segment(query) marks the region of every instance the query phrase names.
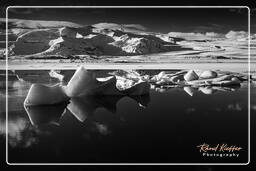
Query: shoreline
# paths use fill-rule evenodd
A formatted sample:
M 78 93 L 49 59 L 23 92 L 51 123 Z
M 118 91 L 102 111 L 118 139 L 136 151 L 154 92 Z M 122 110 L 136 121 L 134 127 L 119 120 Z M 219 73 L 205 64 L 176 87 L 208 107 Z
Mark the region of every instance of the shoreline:
M 193 69 L 212 70 L 224 70 L 240 72 L 248 72 L 249 70 L 249 63 L 217 63 L 212 62 L 208 63 L 69 63 L 59 63 L 51 61 L 51 62 L 44 63 L 26 62 L 9 62 L 7 68 L 5 64 L 1 63 L 0 64 L 0 70 L 6 70 L 8 67 L 8 70 L 42 70 L 53 69 L 70 70 L 77 69 L 78 67 L 83 65 L 86 69 L 106 70 L 115 69 L 136 69 L 144 69 L 149 70 L 147 69 L 166 70 L 170 69 L 175 70 Z M 252 72 L 256 72 L 256 63 L 250 63 L 250 71 Z

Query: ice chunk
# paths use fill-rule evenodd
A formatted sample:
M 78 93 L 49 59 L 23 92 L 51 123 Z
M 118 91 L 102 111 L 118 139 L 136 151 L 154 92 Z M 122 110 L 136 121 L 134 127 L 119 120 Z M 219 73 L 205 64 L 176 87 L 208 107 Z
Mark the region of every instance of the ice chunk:
M 60 85 L 50 86 L 52 87 L 38 84 L 32 84 L 26 98 L 24 102 L 24 105 L 28 106 L 33 105 L 47 105 L 60 103 L 68 100 L 69 99 L 65 93 Z
M 84 67 L 79 67 L 67 85 L 64 89 L 68 97 L 75 97 L 89 95 L 123 95 L 127 94 L 132 95 L 140 95 L 149 93 L 149 87 L 150 87 L 149 83 L 145 82 L 139 82 L 135 84 L 128 82 L 120 82 L 121 78 L 120 78 L 117 86 L 117 81 L 115 76 L 108 77 L 107 79 L 97 79 L 96 76 L 95 72 L 91 71 L 87 71 Z M 116 87 L 119 86 L 120 90 Z M 127 87 L 127 83 L 128 85 L 130 87 Z
M 200 74 L 200 78 L 206 79 L 213 78 L 217 77 L 217 73 L 213 71 L 208 70 L 206 71 L 205 71 Z
M 199 78 L 198 75 L 193 71 L 195 70 L 191 70 L 189 71 L 184 75 L 184 79 L 187 81 L 197 80 Z

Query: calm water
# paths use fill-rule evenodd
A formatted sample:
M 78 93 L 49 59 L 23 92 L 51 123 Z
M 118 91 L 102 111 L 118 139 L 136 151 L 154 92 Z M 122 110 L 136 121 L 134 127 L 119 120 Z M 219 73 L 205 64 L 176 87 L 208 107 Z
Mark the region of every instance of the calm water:
M 103 162 L 110 162 L 114 163 L 123 162 L 143 163 L 152 162 L 178 163 L 191 162 L 247 162 L 248 146 L 248 90 L 246 84 L 231 91 L 215 90 L 213 94 L 205 94 L 201 91 L 196 91 L 192 97 L 181 88 L 172 88 L 163 92 L 152 90 L 148 96 L 124 97 L 86 97 L 78 99 L 73 99 L 68 103 L 52 106 L 31 107 L 27 113 L 23 106 L 23 102 L 32 83 L 51 85 L 58 83 L 58 79 L 50 78 L 47 71 L 16 71 L 21 81 L 10 77 L 8 87 L 9 97 L 8 95 L 9 137 L 8 159 L 9 163 L 56 162 L 86 163 Z M 242 147 L 238 157 L 207 157 L 202 155 L 197 146 L 204 143 L 212 145 L 225 143 Z M 5 113 L 5 105 L 1 103 L 1 139 L 3 138 Z M 5 82 L 1 80 L 1 102 L 5 98 Z M 79 112 L 72 110 L 72 106 L 76 106 Z M 255 86 L 250 90 L 255 94 Z M 75 71 L 67 71 L 72 73 Z

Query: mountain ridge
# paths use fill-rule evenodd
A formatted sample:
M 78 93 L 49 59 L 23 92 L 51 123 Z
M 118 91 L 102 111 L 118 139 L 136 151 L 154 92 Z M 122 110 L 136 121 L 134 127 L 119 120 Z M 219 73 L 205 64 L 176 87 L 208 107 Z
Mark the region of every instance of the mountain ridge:
M 248 37 L 248 33 L 244 31 L 229 31 L 227 34 L 211 32 L 201 33 L 196 33 L 170 32 L 166 34 L 154 32 L 139 24 L 127 24 L 105 23 L 99 23 L 91 25 L 80 25 L 75 23 L 63 21 L 24 20 L 16 19 L 9 19 L 7 23 L 11 26 L 8 30 L 8 41 L 9 43 L 8 56 L 15 58 L 16 56 L 20 58 L 33 58 L 48 59 L 58 56 L 67 59 L 77 56 L 87 57 L 90 56 L 96 56 L 97 58 L 101 56 L 128 56 L 152 54 L 156 54 L 164 52 L 173 52 L 177 51 L 184 52 L 184 57 L 211 56 L 215 55 L 230 58 L 236 57 L 240 54 L 247 57 L 246 50 Z M 5 27 L 1 30 L 0 39 L 4 39 L 0 42 L 5 42 Z M 5 50 L 1 50 L 0 57 L 4 59 Z M 254 42 L 256 35 L 251 34 L 251 43 Z M 5 25 L 6 21 L 2 18 L 0 21 L 1 26 Z M 195 51 L 194 55 L 187 50 Z M 5 43 L 2 43 L 1 46 L 5 47 Z

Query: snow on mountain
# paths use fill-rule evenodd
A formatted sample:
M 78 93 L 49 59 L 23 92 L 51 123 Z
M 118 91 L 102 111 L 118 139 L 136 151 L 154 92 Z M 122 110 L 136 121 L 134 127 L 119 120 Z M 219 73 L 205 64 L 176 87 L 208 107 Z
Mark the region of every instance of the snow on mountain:
M 43 21 L 35 21 L 35 23 L 30 20 L 23 23 L 22 21 L 10 20 L 11 21 L 15 21 L 15 26 L 22 27 L 19 32 L 18 28 L 9 29 L 11 33 L 16 35 L 18 37 L 10 47 L 9 51 L 11 55 L 32 55 L 41 57 L 47 55 L 59 55 L 67 57 L 67 56 L 82 55 L 123 55 L 134 55 L 154 53 L 170 51 L 183 48 L 173 42 L 173 41 L 168 35 L 152 34 L 144 32 L 145 28 L 140 25 L 132 24 L 122 25 L 110 23 L 101 23 L 90 26 L 73 27 L 78 25 L 72 24 L 73 26 L 57 27 L 66 23 L 60 22 L 56 22 L 54 26 L 50 21 L 47 26 Z
M 190 33 L 174 32 L 170 32 L 168 35 L 172 37 L 184 39 L 176 43 L 184 47 L 188 47 L 193 49 L 193 50 L 198 52 L 199 53 L 195 56 L 198 57 L 209 57 L 217 58 L 219 57 L 225 59 L 247 59 L 248 57 L 248 32 L 242 31 L 232 31 L 232 30 L 225 34 L 212 32 L 200 33 L 196 33 L 192 32 Z M 250 36 L 251 42 L 251 56 L 253 59 L 256 53 L 255 46 L 255 34 L 251 34 Z
M 66 56 L 69 55 L 81 55 L 85 54 L 92 55 L 127 55 L 144 54 L 161 52 L 166 51 L 170 51 L 173 47 L 164 45 L 169 43 L 165 42 L 160 39 L 155 40 L 146 36 L 145 37 L 141 36 L 136 37 L 136 35 L 123 34 L 121 37 L 115 36 L 110 36 L 107 34 L 100 34 L 92 32 L 91 34 L 86 34 L 85 36 L 81 34 L 75 32 L 70 31 L 66 31 L 64 36 L 62 31 L 68 28 L 62 28 L 61 37 L 53 40 L 49 43 L 51 47 L 47 50 L 41 53 L 41 55 L 54 55 L 54 54 Z M 78 34 L 80 38 L 76 38 Z
M 171 50 L 170 46 L 164 46 L 162 43 L 161 39 L 157 41 L 157 40 L 147 38 L 147 36 L 143 37 L 131 37 L 127 34 L 124 35 L 118 38 L 120 39 L 114 42 L 110 44 L 112 44 L 117 47 L 120 47 L 124 52 L 136 54 L 141 54 L 156 53 L 158 52 Z
M 180 32 L 171 32 L 167 34 L 170 35 L 168 36 L 179 38 L 184 38 L 186 40 L 208 40 L 220 38 L 224 38 L 224 35 L 219 33 L 210 32 L 202 33 L 196 33 L 192 32 L 188 33 Z
M 69 22 L 61 21 L 41 21 L 27 20 L 9 19 L 8 39 L 9 41 L 9 56 L 16 56 L 42 58 L 50 56 L 61 56 L 67 58 L 78 55 L 113 56 L 125 56 L 151 54 L 157 53 L 168 52 L 167 57 L 171 58 L 171 53 L 176 57 L 175 53 L 179 51 L 184 54 L 183 57 L 193 57 L 193 55 L 197 57 L 212 56 L 222 56 L 230 58 L 236 57 L 237 58 L 247 58 L 248 33 L 243 31 L 231 31 L 226 34 L 213 32 L 199 33 L 194 33 L 172 32 L 165 34 L 153 32 L 149 32 L 145 27 L 138 24 L 127 24 L 101 23 L 85 26 Z M 0 35 L 0 41 L 5 41 L 5 33 L 3 30 Z M 0 57 L 4 57 L 4 50 L 1 50 Z M 6 20 L 1 19 L 0 20 L 1 27 Z M 251 39 L 255 40 L 255 34 L 251 35 Z M 250 53 L 255 54 L 255 47 Z
M 58 29 L 37 29 L 25 33 L 18 37 L 16 41 L 12 46 L 11 48 L 15 55 L 16 54 L 23 55 L 27 55 L 41 52 L 46 50 L 49 48 L 50 48 L 49 42 L 54 39 L 57 39 L 59 36 Z
M 228 32 L 225 36 L 227 39 L 240 40 L 247 40 L 248 38 L 248 32 L 242 31 L 234 31 L 232 30 Z
M 169 36 L 178 38 L 182 38 L 186 40 L 216 40 L 223 39 L 238 40 L 242 40 L 240 41 L 247 40 L 248 38 L 248 32 L 244 31 L 234 31 L 232 30 L 225 34 L 212 32 L 200 33 L 188 32 L 190 33 L 176 32 L 172 32 L 168 33 Z M 254 39 L 255 35 L 254 37 L 255 34 L 251 34 L 251 38 Z
M 72 27 L 76 28 L 81 27 L 83 26 L 72 22 L 62 21 L 52 21 L 36 20 L 32 20 L 14 19 L 8 19 L 8 27 L 11 28 L 22 28 L 31 29 L 48 28 L 53 28 L 68 27 Z M 0 21 L 1 25 L 2 25 L 6 23 L 6 19 L 4 18 L 0 18 Z
M 139 24 L 124 24 L 108 23 L 100 23 L 92 25 L 94 27 L 104 29 L 118 30 L 128 32 L 135 32 L 133 33 L 140 32 L 138 33 L 142 32 L 146 32 L 147 30 L 147 28 Z

